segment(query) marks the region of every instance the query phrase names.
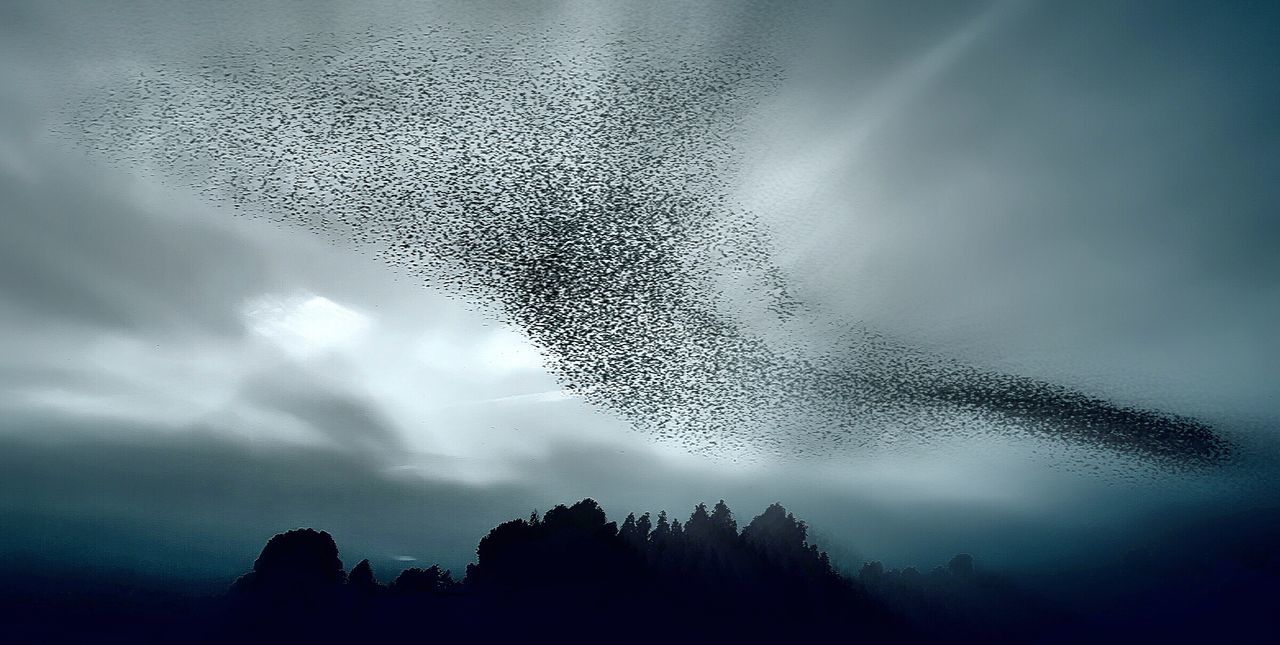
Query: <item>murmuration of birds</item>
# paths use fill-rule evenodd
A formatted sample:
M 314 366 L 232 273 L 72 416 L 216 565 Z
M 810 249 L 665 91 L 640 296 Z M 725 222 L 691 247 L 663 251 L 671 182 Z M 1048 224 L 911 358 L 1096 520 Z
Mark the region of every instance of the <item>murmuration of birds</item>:
M 461 298 L 484 300 L 539 347 L 564 387 L 630 421 L 659 440 L 734 459 L 801 457 L 895 441 L 927 446 L 945 436 L 1016 435 L 1103 453 L 1158 471 L 1204 468 L 1230 459 L 1231 443 L 1196 419 L 1122 405 L 1045 381 L 976 368 L 914 347 L 889 335 L 852 322 L 820 352 L 800 352 L 762 337 L 743 323 L 743 311 L 764 312 L 782 328 L 810 313 L 790 292 L 765 224 L 735 199 L 731 178 L 741 159 L 742 121 L 781 84 L 782 65 L 749 43 L 670 47 L 659 38 L 593 32 L 575 40 L 537 30 L 483 33 L 440 27 L 340 36 L 321 34 L 274 49 L 253 48 L 156 66 L 69 107 L 67 133 L 118 164 L 151 169 L 240 213 L 275 219 L 374 250 L 383 260 Z M 720 292 L 726 280 L 745 286 L 729 299 Z

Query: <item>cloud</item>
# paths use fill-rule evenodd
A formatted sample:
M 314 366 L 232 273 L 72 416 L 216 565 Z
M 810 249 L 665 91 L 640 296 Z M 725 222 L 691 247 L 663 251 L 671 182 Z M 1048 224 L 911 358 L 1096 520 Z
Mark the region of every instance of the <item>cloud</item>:
M 394 554 L 426 551 L 454 567 L 467 561 L 485 527 L 506 514 L 526 514 L 529 497 L 516 486 L 475 486 L 385 474 L 374 460 L 355 452 L 279 444 L 251 446 L 207 433 L 176 432 L 158 427 L 115 425 L 102 433 L 104 422 L 69 424 L 42 419 L 33 423 L 41 434 L 0 432 L 0 515 L 8 529 L 0 543 L 0 551 L 10 554 L 26 549 L 71 562 L 118 557 L 115 565 L 137 564 L 146 570 L 183 570 L 227 576 L 244 571 L 262 545 L 273 533 L 303 525 L 326 528 L 337 536 L 351 565 L 361 556 L 386 561 Z
M 245 306 L 244 314 L 250 328 L 256 333 L 271 341 L 295 356 L 306 356 L 336 347 L 347 346 L 357 342 L 361 336 L 369 331 L 373 323 L 369 317 L 322 296 L 302 292 L 283 298 L 270 294 L 251 299 Z
M 1157 501 L 1185 496 L 1179 514 L 1200 500 L 1229 505 L 1238 491 L 1215 479 L 1137 484 L 1096 477 L 1092 456 L 1068 452 L 1032 461 L 1007 444 L 942 442 L 887 454 L 874 445 L 789 470 L 770 463 L 730 467 L 651 445 L 616 419 L 564 395 L 534 346 L 496 327 L 491 318 L 398 277 L 347 247 L 329 248 L 302 229 L 282 231 L 153 184 L 142 169 L 108 170 L 44 137 L 46 123 L 88 85 L 109 85 L 166 61 L 189 61 L 258 43 L 273 49 L 309 33 L 413 22 L 395 5 L 130 4 L 6 2 L 0 13 L 0 409 L 0 545 L 6 553 L 41 550 L 70 558 L 140 559 L 166 571 L 183 563 L 225 575 L 242 571 L 269 534 L 302 524 L 330 528 L 351 557 L 436 556 L 455 567 L 469 559 L 480 533 L 498 521 L 580 496 L 599 496 L 611 513 L 648 508 L 684 512 L 692 502 L 726 497 L 743 514 L 779 498 L 816 526 L 826 542 L 902 564 L 931 563 L 947 551 L 984 547 L 992 558 L 1051 557 L 1159 514 Z M 1277 57 L 1259 8 L 1225 13 L 1188 5 L 1153 21 L 1147 8 L 1115 5 L 1104 21 L 1074 5 L 1033 5 L 1013 29 L 935 49 L 964 56 L 917 59 L 964 21 L 976 4 L 949 3 L 929 11 L 862 3 L 845 13 L 813 15 L 826 29 L 795 48 L 792 111 L 743 124 L 790 138 L 784 150 L 821 150 L 850 133 L 848 98 L 919 59 L 929 83 L 900 85 L 871 115 L 877 135 L 862 139 L 861 154 L 803 218 L 776 217 L 778 259 L 801 295 L 828 316 L 808 326 L 791 323 L 764 333 L 811 334 L 818 352 L 829 343 L 827 320 L 863 320 L 977 364 L 1217 420 L 1253 415 L 1256 444 L 1273 445 L 1277 374 L 1276 200 L 1273 72 L 1256 64 Z M 679 24 L 681 43 L 698 46 L 740 36 L 746 24 L 717 10 Z M 511 17 L 483 5 L 415 8 L 436 23 L 457 19 L 481 30 Z M 620 8 L 595 15 L 603 24 L 659 30 L 670 21 Z M 1269 490 L 1271 465 L 1262 465 L 1248 491 Z M 246 327 L 245 305 L 264 304 L 274 302 Z M 1052 470 L 1071 459 L 1080 475 Z M 774 155 L 753 160 L 783 166 Z
M 258 407 L 293 417 L 325 441 L 345 450 L 360 454 L 369 454 L 384 461 L 399 462 L 407 457 L 407 449 L 402 438 L 403 433 L 386 418 L 378 401 L 357 393 L 352 385 L 327 379 L 323 375 L 309 372 L 306 366 L 298 363 L 287 363 L 279 367 L 248 377 L 241 388 L 236 404 Z
M 1141 503 L 1100 503 L 1095 493 L 1073 494 L 1066 487 L 1047 497 L 1025 472 L 1014 477 L 1033 506 L 1003 503 L 981 494 L 966 494 L 951 480 L 951 496 L 896 494 L 886 489 L 902 487 L 869 473 L 851 486 L 820 471 L 719 471 L 700 460 L 673 461 L 646 448 L 632 449 L 581 441 L 551 446 L 546 455 L 521 457 L 516 465 L 520 475 L 501 483 L 464 483 L 435 477 L 428 471 L 385 468 L 375 456 L 341 448 L 237 441 L 212 432 L 178 432 L 162 426 L 98 421 L 63 421 L 7 415 L 0 423 L 0 520 L 7 528 L 0 538 L 0 562 L 35 553 L 63 564 L 132 567 L 141 572 L 229 578 L 248 569 L 267 537 L 284 530 L 303 526 L 326 529 L 336 537 L 348 566 L 368 557 L 380 573 L 403 569 L 403 554 L 458 570 L 473 559 L 477 540 L 499 522 L 589 496 L 599 500 L 614 520 L 630 512 L 665 510 L 682 519 L 698 501 L 727 500 L 741 523 L 779 499 L 813 527 L 823 546 L 841 555 L 842 565 L 857 567 L 860 552 L 895 566 L 940 564 L 957 551 L 971 551 L 990 568 L 1088 558 L 1093 549 L 1138 532 L 1161 515 L 1187 517 L 1185 493 L 1153 486 Z M 1062 518 L 1085 510 L 1091 520 L 1083 525 Z M 973 469 L 970 478 L 993 475 Z
M 63 158 L 26 156 L 40 171 L 33 182 L 10 173 L 0 173 L 0 208 L 6 227 L 0 239 L 0 297 L 10 314 L 48 322 L 101 327 L 121 331 L 180 332 L 194 330 L 229 336 L 243 333 L 235 305 L 268 281 L 268 266 L 259 249 L 217 226 L 192 218 L 166 216 L 146 208 L 100 174 L 74 165 L 54 165 Z

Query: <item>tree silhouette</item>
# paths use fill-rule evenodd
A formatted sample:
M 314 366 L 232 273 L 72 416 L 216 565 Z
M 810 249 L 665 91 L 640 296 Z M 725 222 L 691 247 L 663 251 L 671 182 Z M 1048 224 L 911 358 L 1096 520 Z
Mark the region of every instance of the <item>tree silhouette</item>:
M 237 584 L 242 590 L 283 594 L 302 594 L 328 590 L 345 582 L 345 575 L 335 542 L 328 532 L 309 529 L 296 529 L 277 535 L 270 539 L 254 563 L 252 572 L 242 577 Z
M 461 582 L 439 566 L 405 569 L 386 588 L 378 584 L 368 560 L 363 560 L 344 576 L 337 546 L 329 533 L 302 528 L 271 537 L 254 563 L 223 598 L 185 606 L 167 601 L 139 610 L 120 595 L 80 616 L 90 618 L 79 631 L 65 615 L 78 586 L 92 583 L 88 577 L 78 578 L 45 607 L 0 602 L 5 633 L 14 642 L 86 642 L 104 640 L 131 642 L 364 642 L 385 639 L 455 638 L 468 641 L 597 642 L 624 626 L 652 625 L 682 642 L 777 642 L 819 638 L 906 642 L 1034 642 L 1066 625 L 1087 625 L 1067 634 L 1070 641 L 1088 640 L 1090 624 L 1032 597 L 975 566 L 973 557 L 962 552 L 924 576 L 916 568 L 891 569 L 876 561 L 865 562 L 852 580 L 835 572 L 827 555 L 808 540 L 808 527 L 776 502 L 738 529 L 732 513 L 722 500 L 711 511 L 699 503 L 684 526 L 660 511 L 651 527 L 649 514 L 629 514 L 618 528 L 594 500 L 589 499 L 498 525 L 479 541 L 476 559 Z M 1230 631 L 1217 617 L 1262 625 L 1274 586 L 1274 545 L 1260 542 L 1231 555 L 1229 566 L 1202 569 L 1207 577 L 1240 570 L 1248 578 L 1211 578 L 1215 596 L 1194 596 L 1196 610 L 1207 612 L 1195 624 Z M 1157 585 L 1153 608 L 1162 611 L 1171 602 L 1187 608 L 1189 586 L 1201 583 L 1192 577 L 1170 580 L 1159 566 L 1135 577 L 1131 567 L 1118 563 L 1110 575 L 1119 586 L 1148 580 Z M 1153 633 L 1160 625 L 1129 618 L 1129 634 L 1212 637 L 1214 630 L 1183 633 L 1174 622 Z M 611 639 L 624 642 L 653 640 L 647 631 L 631 629 Z M 51 625 L 71 625 L 68 638 L 48 637 L 45 633 Z M 1176 562 L 1179 572 L 1195 564 L 1183 559 Z
M 722 498 L 715 506 L 710 516 L 710 526 L 712 534 L 716 539 L 721 539 L 730 540 L 737 537 L 737 524 L 731 511 Z
M 885 571 L 882 563 L 878 561 L 865 562 L 858 574 L 859 581 L 866 585 L 873 586 L 878 584 L 882 581 Z
M 711 519 L 706 507 L 705 503 L 699 503 L 695 507 L 684 526 L 684 532 L 688 537 L 692 541 L 700 543 L 709 539 L 713 533 Z
M 571 505 L 558 505 L 542 514 L 504 522 L 490 530 L 477 544 L 476 559 L 460 583 L 439 566 L 406 569 L 381 593 L 368 560 L 362 560 L 346 578 L 346 591 L 294 613 L 292 628 L 318 629 L 318 623 L 306 622 L 320 607 L 325 613 L 350 614 L 350 620 L 409 627 L 408 616 L 451 616 L 458 630 L 491 633 L 497 628 L 486 616 L 501 615 L 514 623 L 574 607 L 575 637 L 641 618 L 662 620 L 687 638 L 738 639 L 772 633 L 781 638 L 836 626 L 852 627 L 854 617 L 872 632 L 887 625 L 878 607 L 852 584 L 835 574 L 825 554 L 806 540 L 806 527 L 779 504 L 772 505 L 739 532 L 734 515 L 723 499 L 710 510 L 700 502 L 684 524 L 661 511 L 653 524 L 650 514 L 628 514 L 619 526 L 589 497 Z M 332 586 L 344 580 L 335 544 L 327 533 L 299 529 L 272 538 L 248 578 L 268 580 L 280 577 L 309 581 L 292 589 Z M 259 623 L 280 616 L 277 604 L 258 594 Z M 702 612 L 737 617 L 732 621 L 705 622 Z M 733 625 L 754 625 L 751 629 L 735 633 Z
M 392 593 L 401 594 L 441 594 L 453 590 L 456 584 L 452 578 L 451 572 L 443 569 L 436 564 L 427 569 L 410 568 L 403 571 L 392 583 L 389 588 Z
M 619 529 L 619 537 L 628 543 L 634 546 L 638 546 L 644 542 L 646 536 L 642 537 L 639 531 L 634 513 L 629 513 Z
M 954 576 L 966 577 L 972 575 L 974 571 L 973 557 L 968 554 L 961 554 L 954 556 L 947 565 L 949 570 Z
M 650 513 L 646 512 L 637 520 L 636 525 L 641 542 L 647 542 L 652 528 Z
M 348 576 L 347 583 L 348 587 L 360 593 L 371 594 L 375 593 L 380 589 L 380 585 L 376 581 L 370 564 L 368 559 L 362 559 L 352 570 Z
M 800 551 L 806 547 L 807 529 L 803 522 L 798 521 L 779 503 L 773 503 L 762 514 L 754 518 L 743 530 L 742 535 L 744 542 L 771 560 L 784 564 L 799 556 Z

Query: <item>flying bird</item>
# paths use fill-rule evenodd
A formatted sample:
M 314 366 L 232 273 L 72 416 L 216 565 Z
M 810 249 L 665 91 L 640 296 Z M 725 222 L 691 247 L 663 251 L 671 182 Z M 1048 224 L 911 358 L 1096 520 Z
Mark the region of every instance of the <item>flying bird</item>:
M 792 297 L 760 216 L 735 204 L 729 178 L 741 154 L 735 143 L 742 120 L 782 79 L 781 65 L 749 43 L 670 47 L 660 39 L 597 33 L 568 49 L 557 34 L 512 28 L 488 40 L 465 30 L 432 28 L 385 35 L 317 36 L 292 46 L 208 56 L 198 64 L 168 63 L 75 105 L 70 116 L 84 142 L 120 163 L 150 166 L 244 213 L 288 222 L 375 250 L 383 260 L 459 296 L 490 302 L 544 351 L 564 388 L 625 416 L 656 437 L 696 451 L 793 457 L 868 444 L 885 425 L 923 444 L 949 433 L 1014 433 L 1104 450 L 1166 467 L 1206 466 L 1228 459 L 1231 447 L 1214 429 L 1194 419 L 1121 405 L 1048 382 L 966 366 L 852 322 L 820 352 L 799 352 L 760 336 L 742 322 L 745 310 L 769 312 L 779 327 L 808 316 L 805 304 Z M 720 296 L 725 281 L 746 286 L 740 299 Z

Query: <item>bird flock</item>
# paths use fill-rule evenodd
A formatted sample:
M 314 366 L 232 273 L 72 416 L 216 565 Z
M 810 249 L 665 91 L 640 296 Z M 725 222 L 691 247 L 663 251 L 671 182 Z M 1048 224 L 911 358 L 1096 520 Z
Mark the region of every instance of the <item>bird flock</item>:
M 766 225 L 735 201 L 731 178 L 740 158 L 742 121 L 780 85 L 782 66 L 748 42 L 672 48 L 659 39 L 630 34 L 470 31 L 442 27 L 349 35 L 321 34 L 283 46 L 209 55 L 197 62 L 161 64 L 93 94 L 69 110 L 69 133 L 115 162 L 154 170 L 244 214 L 268 217 L 375 250 L 382 259 L 460 297 L 488 302 L 539 346 L 566 388 L 631 420 L 637 428 L 691 450 L 744 458 L 801 456 L 869 446 L 885 439 L 927 444 L 947 435 L 1019 434 L 1124 456 L 1161 468 L 1200 467 L 1227 460 L 1231 446 L 1213 429 L 1194 419 L 1119 405 L 1051 383 L 965 366 L 855 323 L 828 334 L 822 352 L 800 352 L 752 331 L 743 318 L 762 312 L 778 330 L 804 325 L 810 311 L 790 293 Z

